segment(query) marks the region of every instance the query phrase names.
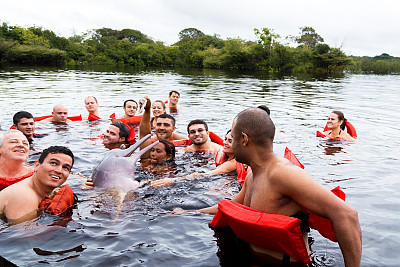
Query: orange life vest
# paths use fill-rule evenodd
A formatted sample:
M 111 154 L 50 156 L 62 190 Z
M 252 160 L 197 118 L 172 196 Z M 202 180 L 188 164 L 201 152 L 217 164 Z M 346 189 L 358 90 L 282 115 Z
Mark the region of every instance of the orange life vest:
M 34 172 L 33 171 L 31 172 L 26 174 L 19 177 L 15 177 L 11 178 L 7 177 L 0 177 L 0 190 L 1 190 L 13 184 L 23 180 L 33 175 Z
M 243 240 L 249 243 L 260 247 L 269 250 L 277 251 L 289 255 L 297 261 L 309 264 L 311 263 L 300 226 L 301 222 L 299 219 L 282 215 L 264 213 L 232 201 L 223 199 L 218 204 L 218 210 L 209 225 L 212 227 L 220 227 L 229 226 L 236 235 Z M 319 231 L 325 237 L 336 242 L 336 237 L 331 222 L 327 219 L 318 216 L 310 212 L 309 223 L 310 227 Z M 339 197 L 344 200 L 345 196 L 344 192 L 337 187 L 331 191 Z
M 75 203 L 75 198 L 72 190 L 70 186 L 66 184 L 66 185 L 62 186 L 55 196 L 51 199 L 47 196 L 43 198 L 39 205 L 39 210 L 52 214 L 57 215 L 59 215 L 64 212 L 69 208 Z
M 112 118 L 111 122 L 123 122 L 123 123 L 131 125 L 140 123 L 142 118 L 142 115 L 138 115 L 140 116 L 127 117 L 116 119 L 118 118 Z
M 80 121 L 82 120 L 82 116 L 80 115 L 76 115 L 78 116 L 70 116 L 66 118 L 70 120 L 73 121 Z M 35 122 L 36 121 L 39 121 L 52 117 L 52 115 L 44 115 L 46 116 L 42 116 L 34 117 Z
M 350 122 L 346 121 L 346 127 L 347 133 L 355 139 L 357 139 L 357 134 L 355 128 Z M 326 135 L 322 133 L 329 130 L 327 123 L 323 131 L 324 132 L 317 131 L 316 136 L 319 137 L 326 137 Z

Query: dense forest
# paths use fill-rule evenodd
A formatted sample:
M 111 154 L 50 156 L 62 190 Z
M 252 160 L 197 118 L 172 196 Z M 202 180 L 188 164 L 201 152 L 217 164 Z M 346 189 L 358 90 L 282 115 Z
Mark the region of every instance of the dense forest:
M 81 35 L 77 35 L 67 38 L 58 36 L 52 31 L 35 26 L 27 28 L 9 25 L 3 22 L 0 27 L 0 64 L 5 65 L 13 64 L 22 65 L 125 65 L 140 67 L 172 67 L 205 68 L 239 70 L 261 70 L 280 73 L 340 73 L 344 72 L 385 74 L 400 73 L 400 59 L 386 54 L 375 57 L 355 57 L 347 56 L 340 48 L 330 47 L 312 27 L 301 27 L 298 35 L 282 38 L 270 28 L 254 29 L 256 41 L 248 41 L 238 38 L 221 39 L 218 35 L 208 35 L 195 28 L 187 28 L 179 32 L 179 41 L 169 46 L 160 41 L 156 41 L 139 31 L 130 29 L 116 30 L 108 28 L 95 29 Z

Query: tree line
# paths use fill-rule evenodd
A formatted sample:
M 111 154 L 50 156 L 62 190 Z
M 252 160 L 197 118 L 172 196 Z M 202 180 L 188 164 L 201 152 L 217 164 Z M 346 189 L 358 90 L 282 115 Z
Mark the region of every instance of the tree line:
M 0 64 L 37 65 L 128 65 L 138 67 L 175 67 L 241 70 L 260 70 L 279 73 L 341 73 L 345 71 L 350 71 L 358 73 L 400 73 L 400 59 L 384 54 L 378 57 L 349 57 L 340 48 L 332 47 L 325 43 L 322 37 L 311 27 L 301 27 L 298 35 L 282 38 L 270 28 L 254 29 L 256 41 L 249 41 L 238 38 L 228 38 L 224 40 L 217 35 L 208 35 L 195 28 L 186 28 L 179 32 L 179 41 L 169 46 L 159 41 L 154 41 L 148 36 L 139 31 L 130 29 L 116 30 L 104 28 L 89 31 L 81 35 L 77 35 L 67 38 L 58 36 L 52 31 L 35 26 L 27 28 L 9 25 L 3 22 L 0 27 Z

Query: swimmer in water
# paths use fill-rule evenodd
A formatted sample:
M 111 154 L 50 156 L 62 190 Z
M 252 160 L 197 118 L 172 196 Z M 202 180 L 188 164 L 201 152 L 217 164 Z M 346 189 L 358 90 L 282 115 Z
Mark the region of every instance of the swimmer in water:
M 357 212 L 316 181 L 304 170 L 296 166 L 286 159 L 279 157 L 273 153 L 273 141 L 276 127 L 265 110 L 258 108 L 250 108 L 239 113 L 235 118 L 232 124 L 233 150 L 237 161 L 250 166 L 252 171 L 248 175 L 240 192 L 232 199 L 233 201 L 262 212 L 292 216 L 298 212 L 304 212 L 308 210 L 331 221 L 341 250 L 343 255 L 346 266 L 360 266 L 362 246 L 361 231 Z M 275 261 L 282 260 L 283 254 L 277 251 L 266 250 L 250 243 L 249 250 L 263 258 L 263 264 L 268 264 L 268 260 Z M 215 214 L 218 209 L 218 205 L 197 210 L 206 213 Z M 304 242 L 308 248 L 308 234 L 303 231 Z M 181 209 L 175 209 L 175 212 L 184 211 Z M 291 258 L 291 262 L 296 261 Z
M 154 117 L 151 120 L 151 124 L 152 128 L 155 128 L 157 124 L 157 120 L 159 116 L 166 113 L 166 110 L 165 103 L 160 100 L 157 100 L 153 102 L 152 108 L 152 112 Z
M 99 110 L 99 104 L 96 97 L 92 96 L 87 96 L 84 101 L 86 110 L 90 113 L 88 114 L 98 119 L 101 119 L 109 117 L 105 115 L 100 115 Z M 83 118 L 88 120 L 89 116 L 87 116 Z
M 208 126 L 206 122 L 202 120 L 193 120 L 187 125 L 188 136 L 192 144 L 184 149 L 188 152 L 206 152 L 217 153 L 222 147 L 222 146 L 209 140 L 209 135 Z
M 349 141 L 354 141 L 356 140 L 345 131 L 346 125 L 346 120 L 343 113 L 339 111 L 334 111 L 328 116 L 327 121 L 327 126 L 330 130 L 328 131 L 323 132 L 324 135 L 329 138 L 336 139 L 341 139 Z
M 232 146 L 232 142 L 233 140 L 231 134 L 231 130 L 229 130 L 226 135 L 225 138 L 222 149 L 217 153 L 223 153 L 223 160 L 222 158 L 223 163 L 219 165 L 213 170 L 209 171 L 205 173 L 198 173 L 196 172 L 182 177 L 170 178 L 166 178 L 154 181 L 150 184 L 153 186 L 164 186 L 173 184 L 175 181 L 193 177 L 215 174 L 219 174 L 231 172 L 236 170 L 236 161 L 234 157 Z
M 50 122 L 58 124 L 66 124 L 72 121 L 67 118 L 68 116 L 68 110 L 64 105 L 60 104 L 53 106 L 52 117 L 42 120 L 42 122 Z
M 131 99 L 124 101 L 123 107 L 124 113 L 124 115 L 118 119 L 125 118 L 129 118 L 135 116 L 136 113 L 138 109 L 138 105 L 136 101 Z
M 175 159 L 175 155 L 176 151 L 175 146 L 172 142 L 164 139 L 160 139 L 158 144 L 153 147 L 150 151 L 150 157 L 145 159 L 141 159 L 141 167 L 146 171 L 150 173 L 159 173 L 157 174 L 168 172 L 175 171 L 172 165 L 173 165 Z
M 121 145 L 126 144 L 130 133 L 129 129 L 124 123 L 120 122 L 113 122 L 102 136 L 104 146 L 110 149 L 117 148 L 121 147 Z
M 38 216 L 39 212 L 38 211 L 39 205 L 44 197 L 50 195 L 54 189 L 62 185 L 68 178 L 74 162 L 74 155 L 68 148 L 60 146 L 51 146 L 43 151 L 38 161 L 35 161 L 34 174 L 30 177 L 12 185 L 6 188 L 0 192 L 0 214 L 6 217 L 7 221 L 11 224 L 14 224 L 33 219 Z
M 180 93 L 176 91 L 173 90 L 169 92 L 169 95 L 167 103 L 167 108 L 168 108 L 170 112 L 175 112 L 179 109 L 178 102 L 180 98 Z
M 1 190 L 10 185 L 16 183 L 25 179 L 32 176 L 34 168 L 25 164 L 25 162 L 29 155 L 29 143 L 25 135 L 21 132 L 12 128 L 4 133 L 0 133 L 0 190 Z
M 35 130 L 35 122 L 34 118 L 32 114 L 26 111 L 20 111 L 16 113 L 15 113 L 13 117 L 13 124 L 14 128 L 22 132 L 26 137 L 30 144 L 31 142 L 32 144 L 33 139 L 35 136 L 34 132 Z

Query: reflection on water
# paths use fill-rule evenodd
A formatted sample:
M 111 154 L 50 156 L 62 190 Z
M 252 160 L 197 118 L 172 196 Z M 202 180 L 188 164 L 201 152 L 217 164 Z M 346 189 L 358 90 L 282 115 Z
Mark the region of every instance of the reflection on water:
M 93 95 L 99 99 L 100 113 L 122 115 L 122 104 L 127 98 L 139 99 L 147 95 L 153 100 L 160 99 L 166 100 L 170 89 L 181 92 L 180 104 L 183 108 L 176 115 L 178 132 L 186 134 L 186 126 L 191 119 L 204 119 L 209 125 L 209 129 L 220 136 L 224 136 L 236 114 L 245 108 L 264 104 L 269 107 L 277 129 L 274 151 L 281 156 L 287 146 L 294 152 L 310 174 L 329 190 L 339 185 L 347 194 L 346 201 L 358 211 L 363 233 L 363 251 L 362 266 L 397 266 L 400 256 L 392 252 L 399 246 L 400 234 L 398 228 L 400 197 L 398 138 L 399 134 L 398 120 L 400 107 L 397 94 L 400 76 L 346 75 L 334 77 L 296 76 L 275 76 L 267 73 L 229 72 L 210 70 L 139 70 L 131 68 L 110 68 L 102 66 L 98 68 L 61 69 L 45 68 L 15 68 L 0 70 L 0 101 L 2 109 L 0 123 L 3 130 L 11 126 L 12 115 L 19 110 L 27 110 L 37 116 L 50 114 L 54 105 L 60 103 L 68 107 L 70 115 L 86 114 L 83 101 L 86 96 Z M 194 213 L 175 216 L 168 211 L 176 207 L 195 209 L 212 205 L 224 198 L 230 198 L 237 193 L 239 187 L 232 176 L 214 175 L 178 182 L 170 187 L 156 188 L 146 185 L 127 195 L 120 212 L 116 212 L 119 202 L 115 192 L 98 189 L 86 191 L 81 189 L 82 178 L 90 177 L 94 168 L 108 151 L 97 137 L 108 127 L 108 120 L 92 122 L 74 122 L 67 125 L 56 125 L 48 123 L 37 123 L 37 133 L 49 135 L 41 139 L 35 139 L 28 163 L 33 164 L 44 148 L 56 144 L 69 146 L 77 157 L 73 173 L 67 180 L 79 198 L 79 203 L 72 216 L 63 218 L 45 215 L 34 221 L 11 227 L 0 221 L 2 242 L 0 255 L 18 265 L 39 266 L 50 263 L 78 266 L 102 265 L 107 266 L 129 265 L 165 266 L 218 266 L 219 262 L 214 234 L 207 224 L 213 216 Z M 332 110 L 341 110 L 356 128 L 359 138 L 357 143 L 324 140 L 315 136 L 315 132 L 324 128 L 326 118 Z M 315 241 L 313 246 L 315 266 L 343 266 L 343 261 L 338 245 L 326 240 L 314 231 L 310 233 Z M 208 170 L 214 166 L 205 155 L 193 156 L 178 150 L 176 175 Z M 141 180 L 160 178 L 137 168 L 136 179 Z

